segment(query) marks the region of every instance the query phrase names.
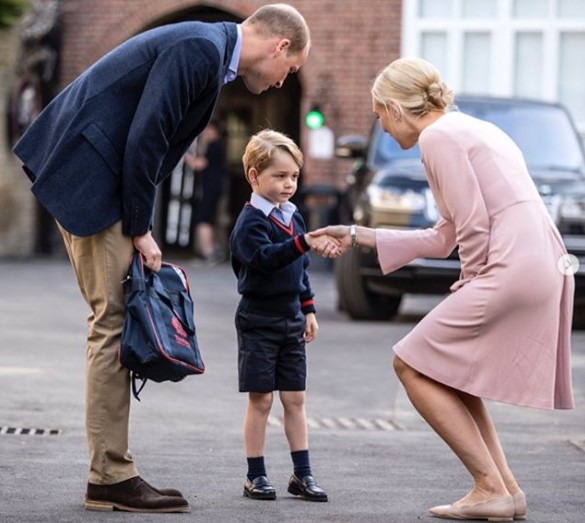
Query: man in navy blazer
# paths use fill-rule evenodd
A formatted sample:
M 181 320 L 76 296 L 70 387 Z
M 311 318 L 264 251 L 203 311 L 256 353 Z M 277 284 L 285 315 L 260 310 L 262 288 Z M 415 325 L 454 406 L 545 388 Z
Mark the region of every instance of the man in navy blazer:
M 167 177 L 197 135 L 207 126 L 222 85 L 241 75 L 248 89 L 256 95 L 272 87 L 281 87 L 289 73 L 297 71 L 307 59 L 311 39 L 306 22 L 297 10 L 283 3 L 262 6 L 241 24 L 188 22 L 166 25 L 135 36 L 108 53 L 69 85 L 42 111 L 13 149 L 33 183 L 32 191 L 58 224 L 84 299 L 89 304 L 86 380 L 86 425 L 90 458 L 89 479 L 85 502 L 86 509 L 152 512 L 189 512 L 189 502 L 175 489 L 155 489 L 139 476 L 128 447 L 128 429 L 130 398 L 128 371 L 120 366 L 117 356 L 124 316 L 123 280 L 134 248 L 142 253 L 149 268 L 159 270 L 162 254 L 151 233 L 156 186 Z

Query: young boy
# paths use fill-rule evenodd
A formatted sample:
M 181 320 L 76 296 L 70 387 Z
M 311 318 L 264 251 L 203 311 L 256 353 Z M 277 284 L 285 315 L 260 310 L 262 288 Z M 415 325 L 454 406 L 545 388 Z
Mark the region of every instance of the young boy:
M 303 219 L 290 199 L 296 192 L 303 156 L 296 144 L 288 137 L 272 130 L 263 130 L 250 139 L 243 157 L 245 175 L 253 190 L 251 198 L 240 213 L 230 237 L 232 267 L 238 279 L 238 291 L 242 297 L 236 312 L 235 322 L 238 336 L 239 391 L 249 393 L 244 425 L 244 440 L 248 466 L 247 478 L 244 485 L 244 495 L 253 499 L 276 499 L 276 492 L 267 477 L 263 456 L 267 421 L 273 401 L 273 391 L 278 390 L 284 411 L 284 426 L 295 470 L 289 480 L 288 492 L 309 501 L 328 501 L 327 493 L 315 483 L 310 467 L 305 406 L 306 363 L 305 344 L 314 340 L 318 329 L 312 292 L 306 270 L 309 260 L 308 252 L 312 247 L 322 249 L 323 245 L 307 235 Z M 336 248 L 335 240 L 327 238 L 323 241 L 332 249 Z

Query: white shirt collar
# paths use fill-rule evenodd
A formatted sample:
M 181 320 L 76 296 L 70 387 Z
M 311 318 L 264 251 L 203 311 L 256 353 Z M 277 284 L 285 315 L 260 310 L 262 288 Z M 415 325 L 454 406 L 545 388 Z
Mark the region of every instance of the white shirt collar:
M 227 72 L 224 79 L 224 85 L 236 79 L 240 56 L 241 52 L 242 42 L 242 30 L 240 24 L 237 24 L 237 38 L 231 60 L 229 64 Z
M 279 211 L 276 215 L 287 227 L 289 225 L 293 215 L 297 208 L 291 201 L 284 202 L 277 206 L 267 200 L 263 197 L 253 192 L 250 199 L 250 203 L 255 207 L 259 209 L 268 217 L 275 208 Z

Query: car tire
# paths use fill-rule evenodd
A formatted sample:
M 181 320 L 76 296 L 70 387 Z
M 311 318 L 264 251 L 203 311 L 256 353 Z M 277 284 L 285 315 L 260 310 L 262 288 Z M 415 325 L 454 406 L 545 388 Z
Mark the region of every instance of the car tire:
M 358 248 L 350 250 L 347 254 L 335 260 L 334 271 L 335 281 L 338 294 L 338 309 L 346 312 L 352 319 L 382 321 L 391 319 L 397 314 L 402 299 L 402 295 L 392 296 L 386 296 L 374 294 L 365 288 L 365 283 L 360 273 L 360 253 Z

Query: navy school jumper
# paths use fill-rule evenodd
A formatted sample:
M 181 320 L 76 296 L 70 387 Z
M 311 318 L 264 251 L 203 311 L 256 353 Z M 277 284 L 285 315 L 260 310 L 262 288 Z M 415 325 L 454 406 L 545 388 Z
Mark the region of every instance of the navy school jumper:
M 240 305 L 249 311 L 278 316 L 295 317 L 301 310 L 304 314 L 315 312 L 314 297 L 310 284 L 307 270 L 310 260 L 308 253 L 310 248 L 304 238 L 306 230 L 304 220 L 299 212 L 295 211 L 288 228 L 272 216 L 267 217 L 262 211 L 247 203 L 240 213 L 230 236 L 231 262 L 233 270 L 238 280 L 238 291 L 242 297 Z

